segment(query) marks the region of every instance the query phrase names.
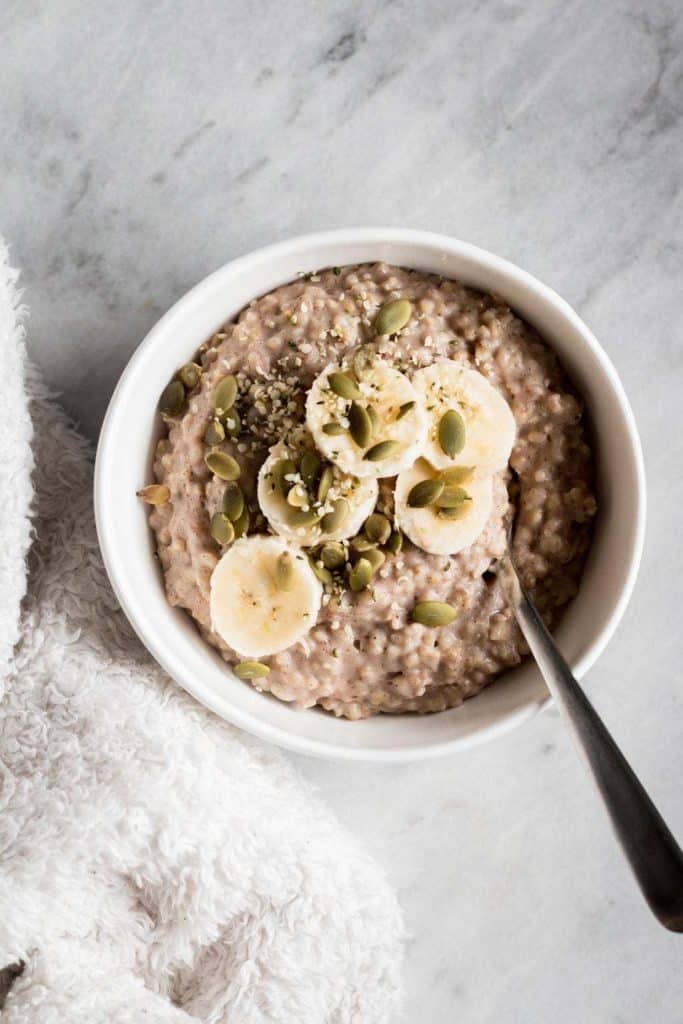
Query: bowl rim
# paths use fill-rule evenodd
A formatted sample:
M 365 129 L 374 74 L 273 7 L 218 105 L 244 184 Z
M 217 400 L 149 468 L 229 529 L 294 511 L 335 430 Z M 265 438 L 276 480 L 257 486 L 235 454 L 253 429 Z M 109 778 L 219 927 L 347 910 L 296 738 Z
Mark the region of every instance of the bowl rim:
M 182 662 L 175 659 L 169 645 L 163 643 L 147 623 L 142 604 L 129 591 L 110 536 L 110 529 L 103 501 L 104 482 L 113 444 L 112 432 L 119 401 L 127 381 L 173 321 L 181 307 L 200 306 L 220 278 L 316 247 L 373 244 L 405 245 L 423 249 L 445 251 L 480 265 L 485 270 L 503 275 L 552 306 L 579 332 L 603 373 L 622 414 L 636 474 L 636 516 L 627 571 L 618 596 L 595 638 L 571 667 L 580 679 L 600 656 L 614 634 L 632 594 L 643 551 L 646 516 L 646 484 L 643 455 L 635 417 L 616 369 L 592 332 L 565 299 L 533 275 L 508 260 L 475 245 L 440 233 L 408 228 L 359 227 L 308 233 L 260 247 L 225 263 L 186 292 L 158 319 L 132 354 L 118 380 L 103 419 L 97 447 L 93 485 L 96 529 L 105 568 L 122 610 L 146 648 L 175 681 L 200 702 L 231 723 L 260 738 L 299 753 L 327 759 L 373 762 L 409 762 L 429 759 L 477 746 L 532 718 L 552 702 L 550 696 L 532 699 L 464 736 L 407 747 L 398 745 L 375 748 L 345 746 L 292 732 L 217 697 L 195 677 L 183 672 Z

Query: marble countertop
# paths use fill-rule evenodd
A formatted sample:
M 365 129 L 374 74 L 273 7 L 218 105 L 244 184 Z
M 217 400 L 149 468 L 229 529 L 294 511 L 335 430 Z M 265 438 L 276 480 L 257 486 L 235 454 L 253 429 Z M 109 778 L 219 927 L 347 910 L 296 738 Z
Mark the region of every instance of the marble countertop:
M 642 431 L 649 479 L 649 524 L 643 568 L 625 622 L 588 681 L 593 698 L 679 836 L 683 835 L 683 643 L 680 623 L 683 347 L 683 9 L 675 3 L 628 0 L 424 2 L 369 0 L 185 4 L 10 0 L 0 11 L 3 57 L 0 227 L 24 272 L 31 352 L 86 433 L 95 439 L 112 387 L 131 352 L 162 311 L 209 270 L 263 243 L 313 229 L 365 223 L 424 227 L 459 236 L 509 257 L 560 291 L 592 326 L 621 373 Z M 492 745 L 432 763 L 386 768 L 295 760 L 350 827 L 363 834 L 400 893 L 411 934 L 407 959 L 407 1020 L 525 1023 L 541 1021 L 660 1024 L 681 1020 L 681 939 L 661 931 L 642 904 L 554 709 Z

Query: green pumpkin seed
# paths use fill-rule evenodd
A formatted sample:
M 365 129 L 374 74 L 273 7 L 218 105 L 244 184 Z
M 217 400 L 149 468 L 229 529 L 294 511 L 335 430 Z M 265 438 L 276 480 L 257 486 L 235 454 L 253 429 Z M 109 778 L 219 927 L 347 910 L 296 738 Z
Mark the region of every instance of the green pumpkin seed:
M 350 552 L 357 557 L 362 555 L 368 550 L 374 546 L 374 542 L 372 541 L 366 536 L 362 534 L 358 534 L 350 540 L 349 545 Z
M 376 444 L 365 453 L 364 459 L 375 462 L 384 460 L 392 457 L 398 454 L 401 449 L 401 445 L 398 441 L 392 440 L 386 440 Z
M 251 660 L 247 660 L 239 663 L 233 666 L 233 671 L 236 676 L 242 680 L 248 681 L 266 677 L 270 672 L 270 668 L 262 663 Z
M 464 448 L 466 438 L 465 423 L 460 413 L 452 408 L 442 416 L 438 428 L 438 439 L 443 452 L 452 459 Z
M 337 422 L 330 421 L 324 424 L 322 428 L 323 433 L 329 436 L 338 436 L 344 434 L 347 429 Z
M 286 500 L 289 505 L 295 508 L 300 509 L 310 504 L 310 501 L 308 493 L 305 487 L 301 484 L 295 484 L 288 492 Z
M 367 410 L 356 402 L 352 402 L 348 415 L 349 423 L 349 431 L 354 441 L 359 447 L 364 448 L 369 444 L 373 431 L 372 422 Z
M 147 503 L 154 506 L 160 506 L 165 504 L 169 501 L 170 493 L 168 486 L 161 484 L 152 484 L 144 487 L 136 492 L 137 496 Z
M 289 592 L 294 588 L 296 581 L 296 576 L 294 563 L 290 552 L 283 552 L 276 560 L 274 576 L 277 588 L 284 592 Z
M 217 419 L 210 423 L 204 435 L 204 443 L 210 446 L 214 446 L 220 444 L 225 438 L 225 430 L 221 422 Z
M 230 455 L 222 451 L 211 451 L 205 455 L 205 462 L 209 470 L 215 475 L 224 480 L 229 481 L 237 480 L 241 474 L 241 470 L 238 462 Z
M 251 519 L 248 507 L 245 502 L 243 510 L 238 519 L 234 521 L 233 525 L 235 536 L 235 540 L 247 534 L 250 526 Z
M 238 482 L 234 481 L 228 483 L 223 494 L 223 511 L 230 521 L 234 522 L 238 521 L 243 513 L 245 505 L 244 500 L 244 495 Z
M 158 404 L 158 408 L 163 414 L 171 416 L 177 415 L 182 409 L 185 401 L 186 393 L 183 385 L 179 380 L 174 380 L 167 385 L 162 392 Z
M 315 576 L 324 584 L 331 584 L 333 579 L 332 574 L 326 566 L 321 566 L 311 557 L 309 561 Z
M 396 333 L 406 326 L 412 314 L 412 305 L 407 299 L 397 299 L 386 303 L 382 306 L 377 314 L 373 323 L 373 328 L 376 335 L 390 335 Z
M 385 546 L 388 552 L 396 556 L 402 550 L 403 540 L 403 536 L 399 530 L 393 530 Z
M 356 384 L 348 374 L 338 371 L 334 371 L 328 375 L 328 382 L 329 386 L 334 393 L 340 397 L 347 400 L 355 400 L 362 399 L 362 394 Z
M 319 516 L 314 510 L 310 508 L 306 510 L 299 508 L 291 508 L 287 515 L 287 520 L 289 525 L 294 528 L 305 527 L 311 526 L 315 524 L 319 521 Z
M 350 570 L 349 575 L 349 584 L 352 591 L 357 592 L 361 591 L 367 587 L 371 580 L 373 572 L 371 563 L 365 558 L 361 557 Z
M 370 563 L 373 571 L 374 572 L 381 567 L 384 562 L 386 557 L 383 552 L 376 547 L 369 547 L 364 553 L 362 557 Z
M 415 400 L 411 400 L 402 404 L 399 408 L 396 417 L 396 421 L 400 420 L 413 410 L 417 404 Z
M 321 523 L 321 528 L 324 533 L 333 533 L 342 527 L 348 517 L 350 510 L 349 502 L 343 498 L 339 498 L 334 502 L 332 511 L 323 516 Z
M 379 417 L 374 407 L 369 403 L 366 408 L 368 416 L 369 416 L 372 428 L 372 434 L 375 435 L 379 428 Z
M 293 481 L 285 479 L 288 476 L 294 476 L 297 472 L 297 465 L 292 459 L 286 458 L 277 462 L 273 467 L 272 474 L 275 485 L 280 494 L 285 498 L 289 492 L 293 485 Z
M 439 497 L 444 490 L 444 484 L 441 480 L 435 479 L 425 479 L 414 485 L 409 492 L 407 498 L 407 503 L 409 507 L 418 508 L 424 508 L 434 503 Z
M 391 533 L 391 525 L 387 517 L 379 513 L 372 513 L 366 520 L 364 524 L 364 533 L 373 543 L 384 544 L 388 539 Z
M 242 426 L 241 419 L 235 407 L 233 406 L 224 413 L 222 414 L 221 419 L 226 431 L 227 435 L 234 438 L 239 436 Z
M 300 466 L 300 471 L 302 479 L 307 488 L 312 489 L 317 481 L 322 465 L 320 457 L 315 452 L 307 450 L 301 457 Z
M 439 508 L 454 508 L 459 506 L 464 502 L 471 500 L 466 490 L 458 485 L 449 485 L 441 489 L 441 494 L 434 500 L 434 504 Z
M 226 545 L 230 543 L 234 540 L 235 534 L 234 526 L 226 515 L 222 512 L 218 512 L 212 516 L 210 528 L 213 539 L 220 545 Z
M 465 517 L 469 510 L 469 505 L 472 499 L 468 498 L 464 501 L 454 507 L 446 508 L 440 508 L 436 510 L 438 518 L 453 521 L 455 521 Z
M 362 379 L 365 374 L 373 367 L 377 359 L 377 354 L 375 349 L 369 345 L 363 345 L 355 351 L 352 361 L 353 372 L 358 380 Z
M 346 556 L 344 548 L 342 544 L 338 542 L 328 542 L 321 547 L 319 554 L 319 558 L 327 569 L 331 570 L 340 568 L 346 560 Z
M 473 467 L 456 466 L 442 470 L 439 474 L 439 478 L 447 485 L 459 485 L 468 482 L 471 478 L 474 471 Z
M 317 494 L 317 499 L 320 504 L 324 504 L 331 486 L 333 482 L 333 470 L 330 465 L 326 465 L 322 471 L 318 485 Z
M 441 627 L 450 624 L 457 616 L 457 609 L 448 603 L 437 601 L 423 601 L 417 603 L 414 607 L 411 614 L 411 620 L 424 626 L 431 627 Z
M 232 375 L 227 375 L 220 379 L 213 391 L 213 406 L 219 416 L 223 415 L 234 405 L 237 395 L 238 388 L 236 378 Z
M 193 362 L 190 362 L 181 367 L 176 376 L 179 381 L 189 390 L 193 390 L 199 382 L 202 371 L 201 366 Z

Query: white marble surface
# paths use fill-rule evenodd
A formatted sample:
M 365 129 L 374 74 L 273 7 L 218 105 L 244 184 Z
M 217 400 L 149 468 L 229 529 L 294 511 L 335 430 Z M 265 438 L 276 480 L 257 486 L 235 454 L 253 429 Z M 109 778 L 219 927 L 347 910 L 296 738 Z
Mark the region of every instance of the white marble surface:
M 681 590 L 683 323 L 681 287 L 683 244 L 683 14 L 679 4 L 636 0 L 425 2 L 180 2 L 6 0 L 0 9 L 1 229 L 24 271 L 32 353 L 75 417 L 94 439 L 118 372 L 150 325 L 184 290 L 222 262 L 265 242 L 315 228 L 363 223 L 420 226 L 455 234 L 508 256 L 556 287 L 590 322 L 621 372 L 641 426 L 649 474 L 650 518 L 643 570 L 625 622 L 589 681 L 596 702 L 679 835 L 683 835 L 683 744 Z M 492 746 L 431 764 L 397 768 L 348 767 L 298 759 L 299 766 L 382 860 L 401 895 L 412 937 L 407 955 L 407 1021 L 670 1023 L 683 1019 L 682 942 L 655 925 L 636 892 L 554 711 Z

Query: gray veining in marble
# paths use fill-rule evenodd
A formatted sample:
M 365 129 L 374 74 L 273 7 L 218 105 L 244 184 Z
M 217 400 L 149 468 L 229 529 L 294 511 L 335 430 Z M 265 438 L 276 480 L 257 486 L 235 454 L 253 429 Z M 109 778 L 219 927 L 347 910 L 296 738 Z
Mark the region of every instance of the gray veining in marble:
M 24 272 L 32 354 L 83 429 L 94 439 L 116 377 L 146 330 L 185 289 L 228 259 L 269 241 L 317 228 L 367 223 L 427 227 L 462 237 L 514 259 L 560 291 L 592 325 L 620 371 L 641 425 L 648 469 L 651 512 L 643 571 L 623 626 L 589 681 L 596 702 L 679 835 L 683 835 L 683 643 L 680 623 L 683 347 L 683 11 L 679 4 L 638 0 L 536 0 L 422 0 L 179 2 L 6 0 L 0 11 L 3 54 L 0 75 L 0 226 Z M 351 827 L 363 832 L 400 892 L 411 933 L 407 967 L 407 1021 L 536 1022 L 671 1024 L 682 1020 L 681 940 L 661 931 L 641 904 L 554 710 L 492 746 L 432 764 L 381 769 L 295 760 Z

